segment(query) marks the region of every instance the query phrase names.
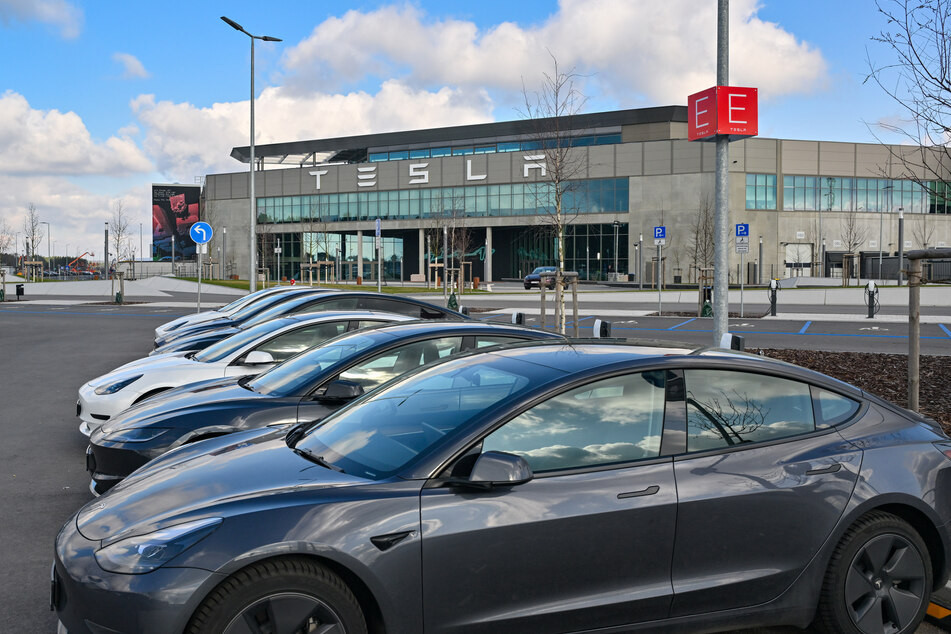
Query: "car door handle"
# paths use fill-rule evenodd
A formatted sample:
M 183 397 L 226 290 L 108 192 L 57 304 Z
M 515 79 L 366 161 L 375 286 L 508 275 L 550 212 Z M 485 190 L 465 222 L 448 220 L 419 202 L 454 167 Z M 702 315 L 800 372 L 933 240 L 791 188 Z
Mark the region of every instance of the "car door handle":
M 813 469 L 806 471 L 806 475 L 818 475 L 834 473 L 840 470 L 842 465 L 840 463 L 836 463 L 826 467 Z
M 659 492 L 659 486 L 653 485 L 638 491 L 619 493 L 617 496 L 618 499 L 625 499 L 629 498 L 647 496 L 655 494 Z

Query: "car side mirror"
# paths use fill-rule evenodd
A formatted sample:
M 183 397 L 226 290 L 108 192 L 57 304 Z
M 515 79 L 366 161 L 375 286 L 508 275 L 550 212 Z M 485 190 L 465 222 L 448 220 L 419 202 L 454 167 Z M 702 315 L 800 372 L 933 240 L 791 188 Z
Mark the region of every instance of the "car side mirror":
M 258 365 L 271 364 L 275 363 L 275 360 L 269 352 L 256 350 L 247 354 L 243 362 L 243 365 Z
M 475 462 L 468 478 L 453 479 L 448 482 L 452 486 L 469 487 L 473 488 L 486 489 L 503 486 L 512 486 L 526 483 L 533 479 L 532 469 L 525 459 L 518 455 L 495 451 L 488 451 L 480 455 Z
M 345 401 L 354 399 L 364 394 L 364 390 L 361 384 L 354 381 L 339 379 L 329 384 L 323 392 L 318 397 L 319 400 L 326 400 Z

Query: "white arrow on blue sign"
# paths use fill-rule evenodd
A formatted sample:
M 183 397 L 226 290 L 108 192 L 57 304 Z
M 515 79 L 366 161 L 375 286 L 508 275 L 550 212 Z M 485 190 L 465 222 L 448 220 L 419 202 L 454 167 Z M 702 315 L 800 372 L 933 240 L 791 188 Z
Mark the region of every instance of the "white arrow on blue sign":
M 749 236 L 749 224 L 736 224 L 736 236 L 738 237 Z
M 204 244 L 209 242 L 212 238 L 213 234 L 213 230 L 209 223 L 203 221 L 199 221 L 192 225 L 189 231 L 190 236 L 196 244 Z

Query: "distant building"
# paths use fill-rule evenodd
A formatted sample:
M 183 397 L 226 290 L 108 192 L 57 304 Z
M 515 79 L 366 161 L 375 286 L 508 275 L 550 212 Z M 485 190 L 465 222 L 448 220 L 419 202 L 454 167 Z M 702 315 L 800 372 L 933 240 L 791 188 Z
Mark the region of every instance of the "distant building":
M 549 222 L 548 177 L 542 149 L 551 121 L 517 121 L 261 145 L 256 146 L 256 189 L 260 265 L 284 277 L 298 276 L 302 262 L 333 262 L 341 277 L 375 279 L 375 221 L 381 219 L 385 275 L 392 279 L 426 272 L 444 225 L 467 229 L 466 260 L 471 262 L 471 275 L 486 281 L 520 277 L 537 266 L 555 264 L 555 243 Z M 905 249 L 951 245 L 951 218 L 948 201 L 910 180 L 895 180 L 903 171 L 888 147 L 874 144 L 752 138 L 730 144 L 730 224 L 749 223 L 751 241 L 740 272 L 740 257 L 730 245 L 731 279 L 755 282 L 762 248 L 761 279 L 799 275 L 838 275 L 851 240 L 863 268 L 862 276 L 877 274 L 879 248 L 884 251 L 884 274 L 897 270 L 897 219 L 900 206 L 905 213 Z M 696 245 L 710 239 L 697 227 L 701 209 L 714 205 L 714 145 L 687 141 L 686 106 L 670 106 L 579 115 L 563 120 L 580 168 L 567 195 L 566 267 L 585 278 L 602 279 L 615 272 L 637 275 L 639 259 L 646 280 L 653 274 L 654 226 L 667 226 L 663 273 L 666 280 L 696 281 Z M 248 265 L 248 170 L 206 176 L 203 213 L 216 229 L 216 241 L 227 227 L 227 241 L 213 243 L 210 253 L 224 259 L 226 270 L 243 274 Z M 237 147 L 231 156 L 247 164 L 250 148 Z M 933 182 L 931 190 L 943 192 L 943 184 Z

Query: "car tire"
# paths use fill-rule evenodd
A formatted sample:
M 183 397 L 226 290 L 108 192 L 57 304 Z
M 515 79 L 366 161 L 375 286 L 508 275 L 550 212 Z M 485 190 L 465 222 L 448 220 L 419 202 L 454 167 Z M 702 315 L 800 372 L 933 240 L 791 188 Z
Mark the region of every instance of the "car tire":
M 525 291 L 526 290 L 530 290 L 532 286 L 530 285 L 532 284 L 524 284 Z
M 915 530 L 905 521 L 888 513 L 876 511 L 863 516 L 851 527 L 838 544 L 830 560 L 824 580 L 814 630 L 831 634 L 869 634 L 883 631 L 898 634 L 911 634 L 925 617 L 933 581 L 931 561 L 927 546 Z
M 186 630 L 186 634 L 195 634 L 211 632 L 226 634 L 251 631 L 245 623 L 252 622 L 260 628 L 252 631 L 267 631 L 276 634 L 290 634 L 301 631 L 313 631 L 320 626 L 334 625 L 333 631 L 342 634 L 367 634 L 367 626 L 360 606 L 354 595 L 340 577 L 315 561 L 295 558 L 282 558 L 257 563 L 234 574 L 221 583 L 210 593 L 196 610 Z M 271 620 L 276 615 L 286 615 L 291 612 L 302 616 L 292 623 Z

